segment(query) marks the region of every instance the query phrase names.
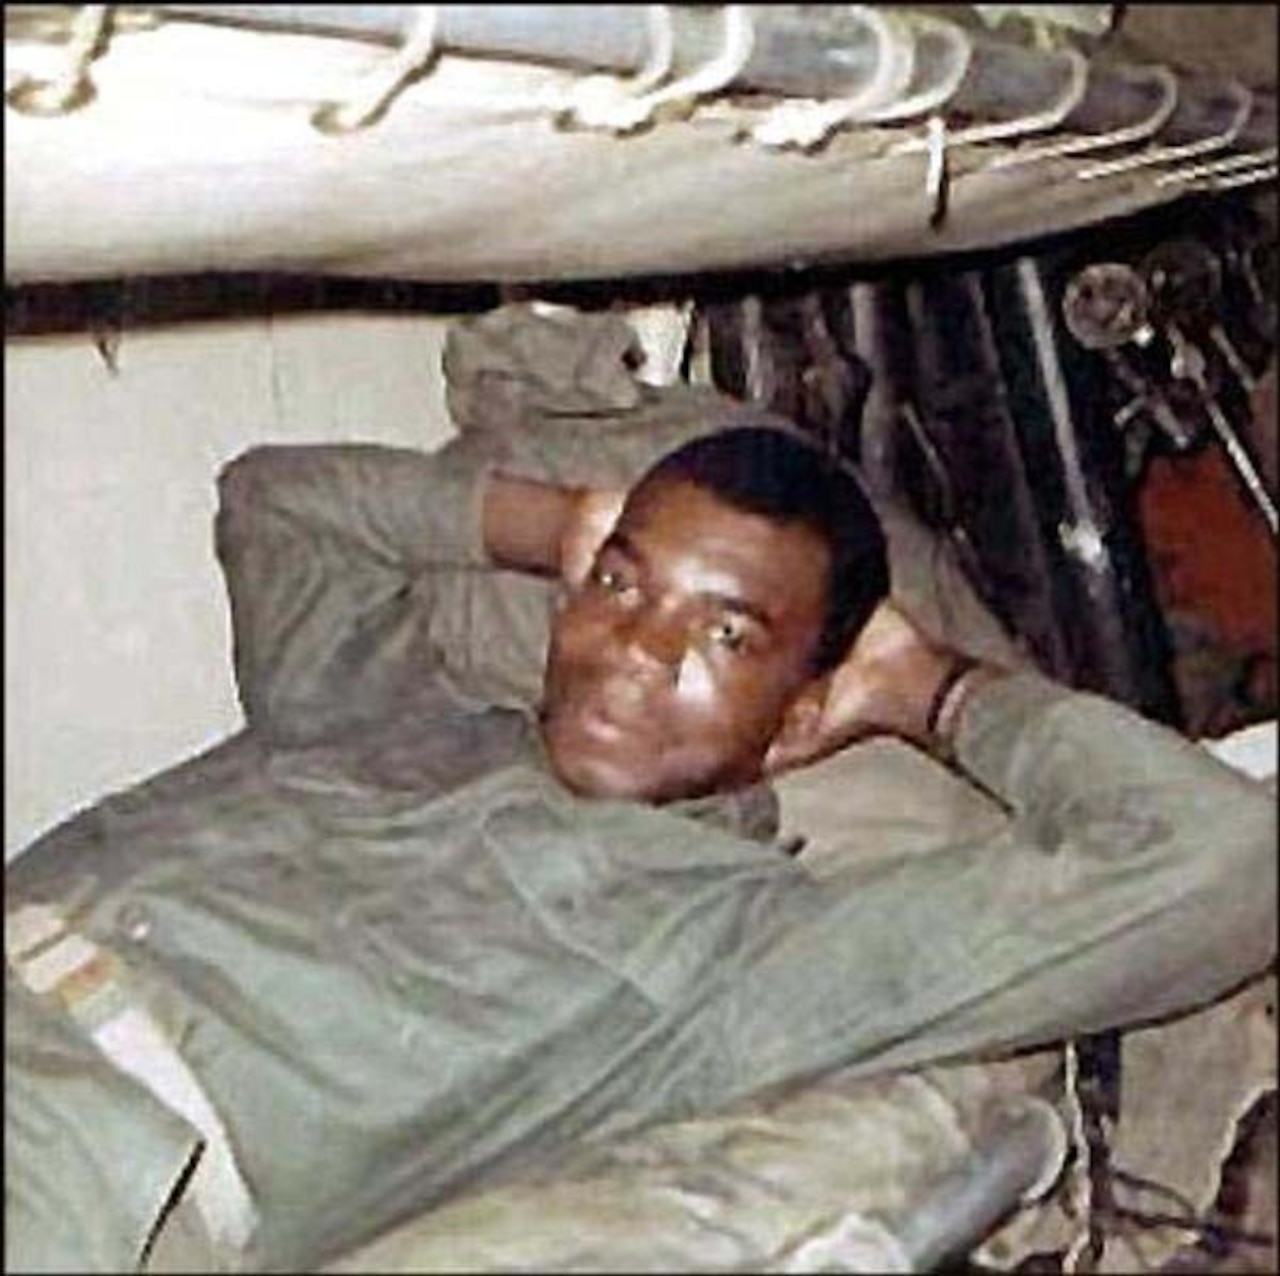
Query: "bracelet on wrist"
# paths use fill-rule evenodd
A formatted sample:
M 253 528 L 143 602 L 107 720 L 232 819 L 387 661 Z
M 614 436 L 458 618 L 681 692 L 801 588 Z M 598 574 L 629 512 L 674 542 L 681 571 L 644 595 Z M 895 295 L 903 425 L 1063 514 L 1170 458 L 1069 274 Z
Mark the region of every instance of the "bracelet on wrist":
M 959 655 L 953 659 L 951 665 L 935 690 L 926 718 L 925 726 L 926 736 L 934 739 L 950 735 L 950 724 L 948 710 L 956 699 L 963 681 L 968 674 L 982 663 L 971 656 Z

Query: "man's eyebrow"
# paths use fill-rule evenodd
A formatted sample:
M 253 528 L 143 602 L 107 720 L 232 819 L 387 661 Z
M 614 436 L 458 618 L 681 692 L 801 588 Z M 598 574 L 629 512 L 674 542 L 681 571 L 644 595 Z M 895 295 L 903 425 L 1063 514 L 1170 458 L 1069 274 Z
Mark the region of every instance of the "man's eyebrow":
M 698 591 L 698 598 L 721 609 L 744 616 L 766 629 L 774 629 L 774 619 L 760 606 L 737 595 L 714 590 Z M 619 553 L 641 567 L 645 561 L 643 553 L 625 531 L 613 531 L 601 547 L 602 554 L 605 550 Z
M 772 630 L 774 626 L 773 618 L 760 606 L 738 596 L 713 590 L 699 591 L 698 597 L 712 603 L 721 609 L 742 615 L 767 629 Z
M 637 563 L 643 561 L 643 557 L 639 550 L 629 536 L 624 532 L 614 531 L 607 538 L 601 546 L 601 553 L 607 550 L 621 553 L 626 557 Z

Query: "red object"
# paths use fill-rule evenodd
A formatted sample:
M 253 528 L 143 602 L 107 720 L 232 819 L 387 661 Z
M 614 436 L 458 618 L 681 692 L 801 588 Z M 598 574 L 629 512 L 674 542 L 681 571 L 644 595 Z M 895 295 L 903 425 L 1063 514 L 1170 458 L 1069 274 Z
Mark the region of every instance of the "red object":
M 1154 459 L 1139 493 L 1139 510 L 1160 600 L 1166 611 L 1197 616 L 1225 648 L 1243 655 L 1260 654 L 1275 658 L 1277 613 L 1276 551 L 1269 532 L 1219 447 L 1210 446 L 1193 455 Z

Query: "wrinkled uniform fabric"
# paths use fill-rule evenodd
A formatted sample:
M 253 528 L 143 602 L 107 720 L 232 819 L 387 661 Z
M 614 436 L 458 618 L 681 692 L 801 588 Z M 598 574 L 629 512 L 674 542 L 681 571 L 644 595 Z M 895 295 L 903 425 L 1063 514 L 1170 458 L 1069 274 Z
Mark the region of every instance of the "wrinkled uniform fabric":
M 510 306 L 454 326 L 444 355 L 451 413 L 465 437 L 483 436 L 522 472 L 570 481 L 630 482 L 643 466 L 691 432 L 725 423 L 744 409 L 705 389 L 674 385 L 657 392 L 635 382 L 630 370 L 638 354 L 633 331 L 618 314 L 543 313 L 533 306 Z M 1233 1001 L 1179 1021 L 1129 1034 L 1125 1052 L 1123 1118 L 1111 1135 L 1116 1163 L 1168 1185 L 1205 1210 L 1213 1199 L 1222 1147 L 1230 1145 L 1235 1119 L 1260 1087 L 1275 1086 L 1275 1050 L 1247 1049 L 1238 1039 L 1269 995 L 1255 986 Z M 876 739 L 775 781 L 782 840 L 814 874 L 873 871 L 885 862 L 999 834 L 1008 815 L 991 797 L 926 755 L 896 740 Z M 1029 666 L 1028 653 L 996 624 L 965 578 L 952 545 L 883 495 L 872 494 L 885 527 L 895 599 L 940 641 L 1010 666 Z M 504 585 L 471 577 L 481 650 L 497 652 L 508 683 L 530 704 L 536 701 L 545 631 L 540 613 L 521 612 Z M 1001 1257 L 1019 1256 L 1018 1233 L 1045 1249 L 1063 1245 L 1083 1226 L 1072 1189 L 1054 1207 L 1016 1221 Z M 1060 1064 L 1051 1054 L 1022 1059 L 1022 1088 L 1034 1087 Z M 1148 1256 L 1172 1251 L 1182 1233 L 1166 1228 L 1163 1235 L 1143 1238 Z M 752 407 L 751 418 L 784 428 L 787 424 Z M 1133 1262 L 1133 1249 L 1123 1246 L 1116 1262 Z M 522 587 L 535 596 L 547 586 L 527 581 Z M 523 644 L 511 644 L 512 633 L 525 634 Z
M 1005 1108 L 993 1067 L 966 1064 L 939 1071 L 878 1076 L 854 1082 L 830 1079 L 754 1099 L 725 1113 L 665 1123 L 616 1140 L 578 1145 L 508 1183 L 497 1184 L 418 1217 L 324 1268 L 331 1272 L 524 1271 L 910 1271 L 913 1259 L 903 1244 L 904 1227 L 947 1174 L 966 1164 L 994 1110 Z M 1050 1181 L 1060 1158 L 1054 1155 L 1046 1173 Z M 1046 1120 L 1057 1122 L 1046 1104 Z
M 1274 905 L 1273 810 L 1257 789 L 1185 742 L 1113 705 L 1020 674 L 974 698 L 957 741 L 960 763 L 1016 813 L 1002 834 L 862 873 L 816 877 L 766 843 L 742 836 L 739 811 L 695 812 L 574 799 L 542 767 L 530 718 L 512 709 L 481 708 L 441 638 L 435 570 L 481 572 L 478 481 L 489 461 L 462 448 L 436 456 L 363 447 L 258 450 L 223 474 L 219 540 L 235 614 L 237 666 L 251 730 L 205 757 L 101 804 L 45 838 L 9 869 L 10 902 L 53 902 L 126 963 L 136 994 L 162 1019 L 221 1114 L 262 1218 L 243 1261 L 249 1266 L 306 1266 L 380 1230 L 501 1164 L 508 1167 L 571 1139 L 713 1108 L 769 1085 L 846 1064 L 858 1076 L 986 1048 L 1009 1048 L 1181 1007 L 1216 994 L 1269 959 Z M 14 1265 L 40 1245 L 19 1216 L 9 1224 Z M 8 1178 L 26 1174 L 22 1147 Z
M 199 1138 L 186 1123 L 110 1064 L 68 1017 L 40 1001 L 6 970 L 5 988 L 6 1064 L 5 1091 L 6 1209 L 5 1270 L 33 1272 L 132 1271 L 163 1209 L 177 1194 L 182 1178 L 199 1153 Z
M 764 789 L 663 809 L 574 799 L 545 770 L 532 717 L 554 589 L 486 566 L 480 543 L 480 480 L 489 467 L 622 483 L 680 439 L 742 416 L 719 396 L 687 389 L 560 414 L 536 403 L 537 428 L 467 429 L 437 455 L 362 446 L 258 450 L 223 473 L 217 541 L 232 604 L 236 669 L 249 729 L 204 755 L 87 811 L 45 837 L 8 869 L 9 907 L 46 901 L 123 963 L 128 992 L 161 1023 L 217 1108 L 262 1220 L 237 1266 L 302 1268 L 346 1249 L 497 1170 L 513 1173 L 573 1139 L 714 1109 L 777 1082 L 801 1081 L 843 1064 L 850 1078 L 985 1049 L 1019 1046 L 1204 1001 L 1268 960 L 1274 904 L 1272 807 L 1255 789 L 1177 738 L 1101 700 L 1073 695 L 1027 674 L 975 697 L 958 740 L 959 763 L 1014 813 L 927 855 L 818 872 L 769 844 L 778 812 Z M 190 1162 L 193 1135 L 135 1085 L 103 1081 L 65 1111 L 65 1123 L 95 1128 L 95 1153 L 69 1191 L 88 1266 L 137 1249 L 144 1215 Z M 8 1185 L 73 1174 L 45 1056 L 10 1052 L 6 1069 L 50 1122 L 38 1141 L 7 1111 Z M 12 1268 L 78 1264 L 46 1237 L 41 1215 L 8 1187 L 6 1255 Z M 20 1033 L 47 1033 L 55 1009 L 26 996 L 10 1005 Z
M 1167 1217 L 1209 1212 L 1217 1193 L 1224 1161 L 1237 1136 L 1237 1122 L 1262 1092 L 1274 1091 L 1277 1080 L 1273 974 L 1208 1008 L 1124 1033 L 1119 1120 L 1107 1127 L 1112 1169 L 1140 1176 L 1158 1186 L 1143 1189 L 1112 1179 L 1112 1191 L 1119 1203 L 1149 1212 L 1175 1192 L 1186 1203 Z M 783 777 L 777 783 L 783 841 L 801 847 L 798 859 L 814 874 L 873 872 L 883 863 L 910 856 L 944 854 L 955 842 L 995 835 L 1008 817 L 990 797 L 929 757 L 895 739 L 862 742 L 821 763 Z M 1097 1271 L 1155 1270 L 1186 1243 L 1186 1227 L 1095 1218 L 1086 1159 L 1078 1154 L 1054 1196 L 1020 1212 L 984 1242 L 977 1259 L 998 1270 L 1010 1270 L 1031 1252 L 1067 1251 L 1092 1227 L 1099 1227 L 1105 1243 Z M 1061 1073 L 1061 1050 L 1044 1050 L 1001 1063 L 999 1088 L 1007 1094 L 1034 1091 Z M 1069 1128 L 1076 1129 L 1073 1098 L 1064 1095 L 1059 1101 Z

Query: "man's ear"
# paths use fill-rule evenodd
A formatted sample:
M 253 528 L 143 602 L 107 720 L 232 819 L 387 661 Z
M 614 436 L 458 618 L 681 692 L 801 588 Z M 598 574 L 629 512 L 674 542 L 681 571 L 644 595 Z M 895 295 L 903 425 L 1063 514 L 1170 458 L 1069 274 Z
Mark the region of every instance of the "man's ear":
M 791 701 L 767 751 L 762 766 L 762 774 L 767 777 L 802 765 L 823 755 L 826 744 L 826 706 L 831 684 L 830 674 L 808 682 Z

